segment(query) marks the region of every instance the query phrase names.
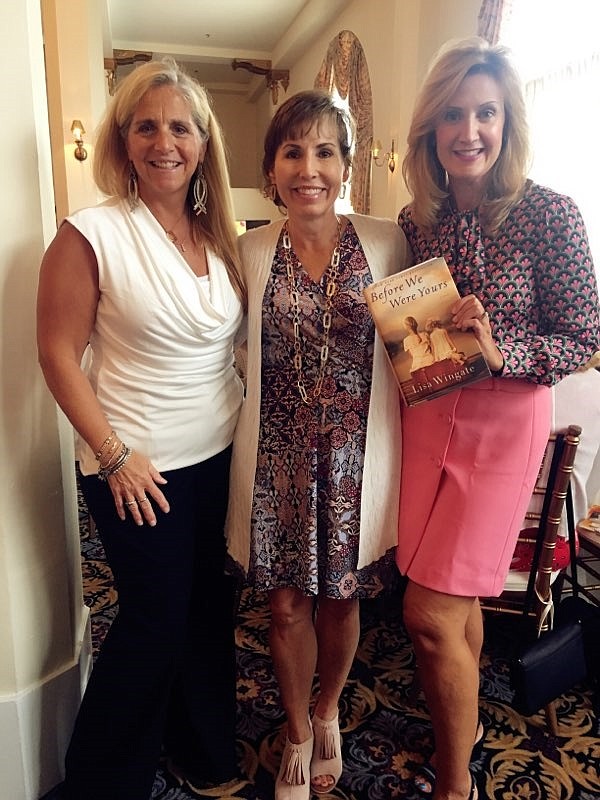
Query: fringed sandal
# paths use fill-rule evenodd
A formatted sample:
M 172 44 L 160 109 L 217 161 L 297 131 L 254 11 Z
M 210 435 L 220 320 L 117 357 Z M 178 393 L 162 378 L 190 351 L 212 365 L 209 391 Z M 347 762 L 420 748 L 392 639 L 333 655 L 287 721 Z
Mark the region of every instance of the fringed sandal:
M 337 784 L 342 772 L 341 739 L 338 714 L 330 721 L 323 720 L 314 714 L 312 720 L 315 742 L 313 756 L 310 766 L 311 784 L 312 791 L 318 794 L 327 794 L 332 791 Z M 315 777 L 330 776 L 333 780 L 324 787 L 314 783 Z
M 299 744 L 291 743 L 287 736 L 275 785 L 275 800 L 310 800 L 311 787 L 309 781 L 311 757 L 313 750 L 314 738 L 312 734 L 306 741 Z

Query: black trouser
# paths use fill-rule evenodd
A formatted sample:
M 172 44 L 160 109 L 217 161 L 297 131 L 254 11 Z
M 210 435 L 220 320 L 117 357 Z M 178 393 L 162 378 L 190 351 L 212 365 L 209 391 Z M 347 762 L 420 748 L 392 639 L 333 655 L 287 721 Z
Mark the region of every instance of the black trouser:
M 205 770 L 208 778 L 228 778 L 235 772 L 235 678 L 234 617 L 235 579 L 223 575 L 225 548 L 223 527 L 227 501 L 230 449 L 198 465 L 162 473 L 168 482 L 162 489 L 172 509 L 166 515 L 156 508 L 157 526 L 136 526 L 130 519 L 119 521 L 109 487 L 94 476 L 82 478 L 82 491 L 104 547 L 119 595 L 119 611 L 103 644 L 83 699 L 66 759 L 66 794 L 73 800 L 149 800 L 162 744 L 179 764 L 192 764 L 198 774 Z

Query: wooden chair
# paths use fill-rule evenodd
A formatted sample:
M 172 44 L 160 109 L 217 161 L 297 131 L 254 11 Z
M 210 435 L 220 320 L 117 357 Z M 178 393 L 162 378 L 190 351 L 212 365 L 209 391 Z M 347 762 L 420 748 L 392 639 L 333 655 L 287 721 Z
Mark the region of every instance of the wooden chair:
M 560 570 L 552 568 L 567 492 L 582 429 L 576 425 L 569 425 L 566 431 L 554 433 L 550 436 L 525 520 L 521 541 L 531 545 L 534 555 L 530 572 L 510 573 L 503 593 L 498 597 L 480 599 L 482 609 L 487 612 L 506 613 L 518 615 L 524 620 L 531 620 L 531 627 L 542 635 L 548 630 L 552 623 L 552 615 L 548 613 L 553 603 L 552 585 Z M 552 732 L 556 735 L 558 727 L 555 706 L 553 702 L 545 708 L 547 721 Z

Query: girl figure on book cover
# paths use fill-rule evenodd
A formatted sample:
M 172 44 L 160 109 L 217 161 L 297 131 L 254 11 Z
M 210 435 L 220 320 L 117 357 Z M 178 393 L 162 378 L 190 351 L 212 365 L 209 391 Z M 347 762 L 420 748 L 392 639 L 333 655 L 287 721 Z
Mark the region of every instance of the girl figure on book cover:
M 436 800 L 477 798 L 477 788 L 468 768 L 485 735 L 478 714 L 479 660 L 482 642 L 482 617 L 478 597 L 500 595 L 550 430 L 551 386 L 588 361 L 598 347 L 599 315 L 596 279 L 584 223 L 574 200 L 527 180 L 528 140 L 524 98 L 518 76 L 505 49 L 476 38 L 448 44 L 435 59 L 416 101 L 402 170 L 413 201 L 400 212 L 399 221 L 418 262 L 442 255 L 448 263 L 461 296 L 452 309 L 454 327 L 474 332 L 493 376 L 427 402 L 402 408 L 403 460 L 397 564 L 407 579 L 403 618 L 412 639 L 431 716 L 436 751 L 430 763 L 421 766 L 415 777 L 416 787 Z
M 324 92 L 310 90 L 290 97 L 275 113 L 265 137 L 263 167 L 267 194 L 286 215 L 282 220 L 248 232 L 240 238 L 241 257 L 249 292 L 247 396 L 235 435 L 227 529 L 231 557 L 247 572 L 251 585 L 269 594 L 271 653 L 288 727 L 275 788 L 275 800 L 307 800 L 312 792 L 323 794 L 332 791 L 342 772 L 338 703 L 353 661 L 359 634 L 359 598 L 375 597 L 396 575 L 393 553 L 398 507 L 400 458 L 396 446 L 400 417 L 396 382 L 361 289 L 405 267 L 410 257 L 405 238 L 395 222 L 354 214 L 338 216 L 334 207 L 350 171 L 353 124 L 346 111 Z M 310 703 L 315 670 L 319 672 L 319 694 Z
M 407 316 L 404 320 L 404 325 L 409 332 L 403 341 L 404 350 L 411 356 L 411 363 L 410 372 L 413 373 L 420 369 L 431 365 L 434 363 L 429 334 L 425 331 L 418 331 L 418 321 L 412 316 Z
M 448 359 L 458 366 L 464 364 L 464 354 L 459 352 L 448 332 L 439 319 L 427 319 L 425 329 L 428 333 L 432 353 L 434 361 L 436 362 Z

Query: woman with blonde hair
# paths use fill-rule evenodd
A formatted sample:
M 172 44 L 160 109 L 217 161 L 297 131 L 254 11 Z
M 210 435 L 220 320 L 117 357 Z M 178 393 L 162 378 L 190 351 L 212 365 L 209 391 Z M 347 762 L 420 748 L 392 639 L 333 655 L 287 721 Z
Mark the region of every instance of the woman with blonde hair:
M 402 409 L 403 458 L 397 564 L 408 580 L 404 601 L 404 620 L 413 642 L 435 737 L 435 755 L 416 774 L 416 786 L 435 800 L 458 800 L 477 797 L 477 789 L 468 764 L 481 748 L 485 731 L 478 714 L 479 661 L 483 635 L 479 596 L 500 595 L 550 430 L 551 386 L 586 362 L 598 347 L 599 321 L 597 285 L 584 224 L 573 200 L 527 180 L 528 142 L 525 105 L 519 79 L 506 49 L 477 38 L 447 44 L 432 64 L 416 102 L 402 171 L 413 199 L 400 213 L 399 222 L 418 262 L 442 255 L 448 263 L 461 296 L 452 309 L 452 325 L 475 333 L 493 376 L 423 404 Z
M 121 81 L 99 128 L 93 173 L 99 188 L 110 197 L 97 206 L 73 213 L 63 223 L 42 261 L 38 297 L 38 351 L 46 382 L 76 430 L 81 488 L 113 572 L 119 602 L 118 613 L 104 641 L 87 686 L 66 757 L 65 799 L 72 800 L 149 800 L 162 747 L 189 783 L 199 788 L 223 782 L 236 773 L 235 718 L 234 580 L 224 575 L 224 526 L 231 445 L 244 390 L 234 368 L 233 341 L 242 317 L 245 299 L 240 276 L 228 174 L 220 129 L 204 90 L 171 60 L 142 64 Z M 88 367 L 80 366 L 89 344 Z

